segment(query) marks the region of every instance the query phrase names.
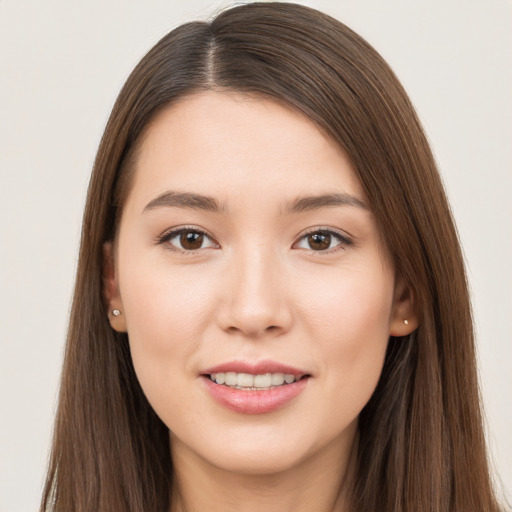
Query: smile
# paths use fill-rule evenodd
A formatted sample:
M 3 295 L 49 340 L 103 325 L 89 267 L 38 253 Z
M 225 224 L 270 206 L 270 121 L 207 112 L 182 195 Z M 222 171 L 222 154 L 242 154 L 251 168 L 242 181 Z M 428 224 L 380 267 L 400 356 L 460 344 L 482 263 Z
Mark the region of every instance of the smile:
M 218 404 L 224 408 L 240 414 L 249 415 L 270 413 L 278 410 L 297 399 L 308 388 L 308 384 L 311 380 L 311 375 L 294 368 L 272 363 L 264 363 L 257 365 L 245 365 L 237 363 L 218 366 L 209 370 L 201 375 L 201 381 L 207 394 Z M 245 371 L 232 371 L 234 366 L 239 366 L 239 370 Z
M 267 390 L 281 386 L 288 385 L 300 380 L 304 376 L 291 374 L 277 373 L 268 373 L 255 375 L 247 373 L 227 372 L 211 373 L 209 379 L 217 384 L 226 386 L 234 389 L 249 390 Z

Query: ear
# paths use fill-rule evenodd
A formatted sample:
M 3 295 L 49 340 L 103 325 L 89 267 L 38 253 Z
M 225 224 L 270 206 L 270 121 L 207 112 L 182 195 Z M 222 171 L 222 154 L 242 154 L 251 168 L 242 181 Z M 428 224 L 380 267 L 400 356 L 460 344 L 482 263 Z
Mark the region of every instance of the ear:
M 108 316 L 111 327 L 118 332 L 127 332 L 126 325 L 126 320 L 121 299 L 115 266 L 114 250 L 112 242 L 106 242 L 103 246 L 103 293 L 108 309 Z
M 405 282 L 404 278 L 397 277 L 395 285 L 394 296 L 390 326 L 390 336 L 403 337 L 413 332 L 419 326 L 419 320 L 414 299 L 414 294 L 411 288 Z

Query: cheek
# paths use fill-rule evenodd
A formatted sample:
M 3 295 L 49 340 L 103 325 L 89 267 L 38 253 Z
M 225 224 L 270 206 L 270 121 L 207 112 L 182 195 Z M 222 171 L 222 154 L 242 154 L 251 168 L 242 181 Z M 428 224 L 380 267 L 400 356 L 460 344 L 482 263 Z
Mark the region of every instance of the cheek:
M 175 391 L 184 387 L 180 385 L 184 372 L 190 374 L 193 360 L 192 356 L 199 345 L 212 313 L 211 289 L 207 286 L 197 286 L 197 272 L 187 277 L 186 271 L 171 268 L 158 262 L 151 262 L 146 266 L 136 259 L 126 261 L 120 275 L 121 296 L 126 317 L 130 349 L 136 374 L 146 395 L 157 411 L 160 400 L 180 400 L 180 394 Z
M 311 329 L 317 332 L 322 332 L 322 338 L 328 338 L 333 340 L 341 338 L 351 340 L 359 339 L 359 342 L 370 341 L 372 334 L 384 333 L 387 339 L 389 335 L 390 322 L 393 299 L 394 280 L 391 271 L 381 270 L 382 264 L 378 265 L 374 263 L 365 265 L 349 265 L 340 269 L 320 269 L 321 276 L 313 273 L 305 274 L 296 281 L 304 283 L 296 292 L 297 296 L 301 295 L 300 308 L 303 316 L 307 316 Z
M 197 289 L 189 283 L 185 283 L 170 273 L 166 275 L 156 271 L 154 276 L 148 273 L 140 277 L 132 274 L 126 285 L 122 290 L 122 299 L 126 314 L 128 333 L 133 340 L 143 340 L 147 349 L 166 350 L 174 346 L 188 344 L 192 335 L 200 327 L 202 319 L 199 312 L 204 313 L 208 310 L 205 293 L 198 293 Z
M 358 415 L 371 396 L 380 377 L 389 338 L 390 319 L 393 294 L 393 278 L 391 272 L 369 272 L 358 267 L 352 267 L 331 276 L 328 281 L 329 285 L 321 288 L 311 288 L 316 291 L 303 301 L 304 311 L 308 311 L 308 324 L 309 336 L 315 340 L 317 360 L 326 390 L 326 396 L 340 404 L 340 408 L 332 408 L 332 415 L 342 415 L 347 418 L 352 418 Z

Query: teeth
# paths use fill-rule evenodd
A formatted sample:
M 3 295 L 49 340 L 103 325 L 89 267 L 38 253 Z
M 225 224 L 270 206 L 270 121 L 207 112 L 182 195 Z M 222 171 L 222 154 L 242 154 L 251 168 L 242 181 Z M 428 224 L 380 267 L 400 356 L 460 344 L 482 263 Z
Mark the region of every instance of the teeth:
M 233 372 L 227 372 L 225 375 L 225 384 L 229 386 L 236 386 L 237 384 L 237 373 Z
M 272 376 L 269 372 L 268 374 L 254 376 L 254 387 L 260 388 L 264 388 L 269 387 L 272 385 Z
M 284 384 L 285 378 L 283 373 L 274 373 L 276 374 L 271 374 L 271 384 L 276 386 Z
M 250 374 L 243 373 L 239 373 L 238 375 L 237 373 L 237 386 L 240 387 L 253 387 L 254 381 L 254 376 Z
M 220 372 L 215 374 L 210 375 L 211 380 L 219 384 L 240 389 L 265 389 L 286 384 L 290 384 L 300 379 L 300 376 L 296 376 L 292 374 L 274 373 L 270 373 L 255 375 L 244 373 L 228 372 L 224 373 Z

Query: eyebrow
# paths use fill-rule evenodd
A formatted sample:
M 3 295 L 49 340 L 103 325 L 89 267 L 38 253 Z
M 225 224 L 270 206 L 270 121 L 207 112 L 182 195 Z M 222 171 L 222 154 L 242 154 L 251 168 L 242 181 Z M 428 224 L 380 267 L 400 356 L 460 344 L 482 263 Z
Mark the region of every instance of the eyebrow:
M 224 207 L 215 198 L 199 194 L 188 192 L 166 191 L 149 202 L 145 207 L 143 212 L 162 207 L 176 207 L 187 208 L 206 211 L 216 213 L 223 213 Z M 368 206 L 360 198 L 346 193 L 329 193 L 327 194 L 302 196 L 286 204 L 284 211 L 288 214 L 292 214 L 310 211 L 328 207 L 353 206 L 368 210 Z
M 144 208 L 143 212 L 161 207 L 177 207 L 208 211 L 215 213 L 221 213 L 224 209 L 216 199 L 208 196 L 187 192 L 167 191 L 150 201 Z
M 327 207 L 350 206 L 358 207 L 367 210 L 369 209 L 365 202 L 356 196 L 344 193 L 328 193 L 328 194 L 305 196 L 299 198 L 287 204 L 284 210 L 289 214 L 298 213 L 315 210 Z

